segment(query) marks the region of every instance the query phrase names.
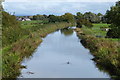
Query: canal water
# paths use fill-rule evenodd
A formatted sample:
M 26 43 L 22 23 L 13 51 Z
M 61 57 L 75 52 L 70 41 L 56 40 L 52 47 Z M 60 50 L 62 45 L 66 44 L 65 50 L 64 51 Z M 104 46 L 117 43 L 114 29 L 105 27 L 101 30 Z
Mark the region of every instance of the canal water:
M 32 56 L 28 59 L 25 59 L 21 64 L 26 66 L 26 69 L 22 69 L 21 72 L 20 78 L 109 78 L 109 75 L 106 73 L 101 71 L 96 67 L 95 62 L 91 60 L 93 57 L 88 49 L 87 49 L 80 43 L 80 39 L 77 36 L 75 31 L 71 28 L 67 28 L 65 29 L 59 30 L 48 35 L 43 39 L 43 41 L 34 52 Z

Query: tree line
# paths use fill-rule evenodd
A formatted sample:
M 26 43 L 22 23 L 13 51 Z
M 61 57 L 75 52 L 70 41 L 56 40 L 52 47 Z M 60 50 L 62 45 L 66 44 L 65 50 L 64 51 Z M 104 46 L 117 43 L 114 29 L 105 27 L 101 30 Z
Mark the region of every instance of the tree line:
M 120 38 L 120 1 L 119 1 L 115 3 L 117 4 L 116 5 L 111 7 L 110 10 L 107 10 L 105 15 L 104 15 L 100 13 L 96 14 L 91 12 L 87 12 L 83 14 L 81 12 L 77 12 L 76 15 L 74 15 L 70 13 L 65 13 L 65 14 L 60 16 L 52 15 L 47 15 L 49 16 L 45 15 L 35 15 L 33 16 L 33 20 L 43 20 L 49 22 L 55 22 L 53 23 L 58 22 L 62 22 L 64 21 L 69 23 L 70 22 L 75 22 L 77 23 L 77 27 L 81 28 L 83 24 L 84 25 L 88 27 L 92 27 L 93 26 L 92 23 L 105 23 L 112 24 L 108 27 L 110 27 L 110 29 L 107 33 L 106 37 L 111 38 Z
M 74 15 L 70 13 L 65 13 L 64 15 L 58 16 L 51 14 L 53 15 L 39 15 L 39 14 L 32 16 L 32 18 L 30 19 L 35 20 L 42 20 L 46 22 L 54 22 L 52 23 L 59 22 L 66 22 L 70 23 L 71 22 L 75 22 L 80 19 L 83 18 L 84 19 L 83 22 L 86 21 L 86 20 L 91 22 L 92 23 L 99 23 L 105 21 L 103 19 L 104 15 L 100 13 L 96 14 L 91 12 L 87 12 L 83 14 L 79 12 L 77 12 L 76 15 Z
M 38 14 L 33 16 L 32 20 L 42 20 L 46 22 L 52 22 L 50 23 L 61 22 L 69 22 L 67 23 L 72 22 L 76 21 L 74 19 L 74 15 L 70 13 L 65 13 L 64 15 L 58 16 L 51 14 L 53 15 L 40 15 Z

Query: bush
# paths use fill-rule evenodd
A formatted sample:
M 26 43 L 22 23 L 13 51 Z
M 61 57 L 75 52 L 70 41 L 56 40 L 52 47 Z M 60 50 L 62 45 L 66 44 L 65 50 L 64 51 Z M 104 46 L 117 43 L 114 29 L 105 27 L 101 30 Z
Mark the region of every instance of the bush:
M 12 15 L 8 14 L 8 13 L 3 11 L 2 14 L 3 15 L 2 20 L 2 25 L 3 23 L 2 28 L 2 35 L 3 33 L 2 38 L 2 43 L 3 47 L 7 45 L 12 44 L 12 43 L 17 41 L 18 39 L 22 37 L 22 35 L 27 31 L 25 31 L 22 29 L 21 28 L 19 22 L 16 21 L 16 17 Z
M 84 25 L 88 27 L 93 27 L 92 23 L 89 21 L 85 19 L 78 19 L 77 22 L 77 27 L 82 28 L 82 25 Z
M 112 27 L 108 32 L 107 31 L 106 37 L 111 38 L 120 38 L 120 27 L 114 27 L 112 26 L 116 26 L 114 25 L 109 26 Z

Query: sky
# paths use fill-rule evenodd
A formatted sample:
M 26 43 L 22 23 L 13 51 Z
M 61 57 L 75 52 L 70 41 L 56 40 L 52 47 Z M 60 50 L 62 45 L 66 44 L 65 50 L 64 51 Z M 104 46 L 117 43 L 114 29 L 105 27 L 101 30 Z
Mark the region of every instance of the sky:
M 95 13 L 99 13 L 99 12 L 103 14 L 105 14 L 106 10 L 110 9 L 111 6 L 115 5 L 115 2 L 119 0 L 4 0 L 6 1 L 2 3 L 4 10 L 10 13 L 16 12 L 15 13 L 15 15 L 20 16 L 29 16 L 31 15 L 42 14 L 40 15 L 44 14 L 48 15 L 50 14 L 59 15 L 63 15 L 63 14 L 68 12 L 74 14 L 74 15 L 78 12 L 84 13 L 86 12 L 90 12 L 88 11 Z
M 119 0 L 117 0 L 5 0 L 5 2 L 115 2 Z

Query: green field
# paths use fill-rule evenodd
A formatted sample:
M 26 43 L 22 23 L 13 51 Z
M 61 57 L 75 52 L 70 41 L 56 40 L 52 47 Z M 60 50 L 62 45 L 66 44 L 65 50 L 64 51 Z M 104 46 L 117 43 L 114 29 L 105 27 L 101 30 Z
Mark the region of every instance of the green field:
M 40 25 L 44 24 L 43 23 L 43 21 L 39 20 L 34 20 L 32 21 L 20 21 L 22 29 L 23 28 L 24 29 L 34 27 Z
M 82 30 L 88 35 L 97 36 L 105 37 L 107 32 L 108 31 L 105 31 L 101 30 L 101 27 L 106 28 L 110 25 L 109 24 L 105 24 L 99 23 L 101 24 L 93 24 L 93 26 L 94 27 L 90 28 L 83 26 Z
M 101 28 L 109 28 L 109 25 L 111 24 L 100 23 L 98 24 L 93 24 L 93 27 L 91 28 L 89 28 L 85 26 L 82 27 L 84 28 L 81 28 L 86 35 L 95 36 L 93 37 L 100 36 L 101 38 L 105 38 L 106 36 L 107 31 L 101 30 Z M 106 38 L 106 40 L 116 41 L 120 41 L 120 39 L 116 38 Z

